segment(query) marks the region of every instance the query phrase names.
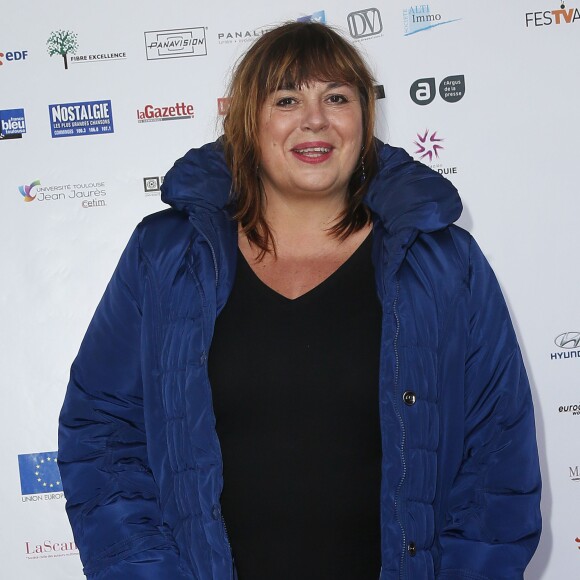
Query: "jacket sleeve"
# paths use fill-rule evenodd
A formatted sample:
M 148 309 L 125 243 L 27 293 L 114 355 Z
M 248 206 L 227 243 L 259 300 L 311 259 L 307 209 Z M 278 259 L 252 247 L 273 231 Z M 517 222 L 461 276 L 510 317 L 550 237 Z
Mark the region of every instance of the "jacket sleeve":
M 475 241 L 471 240 L 470 254 L 468 314 L 468 340 L 465 366 L 464 425 L 464 441 L 462 465 L 452 487 L 449 498 L 449 509 L 440 538 L 442 558 L 438 580 L 521 580 L 525 569 L 538 544 L 541 527 L 539 504 L 541 485 L 531 393 L 520 351 L 505 302 L 494 274 Z
M 60 417 L 58 462 L 67 503 L 66 508 L 87 577 L 96 580 L 147 580 L 184 579 L 193 580 L 193 576 L 182 568 L 177 548 L 169 530 L 163 525 L 159 505 L 159 491 L 148 464 L 141 371 L 141 328 L 143 296 L 142 269 L 137 228 L 124 252 L 86 333 L 79 352 L 72 366 L 70 379 Z

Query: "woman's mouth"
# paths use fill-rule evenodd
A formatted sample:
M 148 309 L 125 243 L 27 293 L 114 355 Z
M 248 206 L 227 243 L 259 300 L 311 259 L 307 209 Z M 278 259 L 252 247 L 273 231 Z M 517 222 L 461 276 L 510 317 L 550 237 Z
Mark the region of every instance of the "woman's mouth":
M 333 147 L 329 144 L 300 144 L 294 147 L 293 147 L 291 151 L 295 157 L 302 161 L 309 163 L 320 163 L 327 160 L 332 155 Z

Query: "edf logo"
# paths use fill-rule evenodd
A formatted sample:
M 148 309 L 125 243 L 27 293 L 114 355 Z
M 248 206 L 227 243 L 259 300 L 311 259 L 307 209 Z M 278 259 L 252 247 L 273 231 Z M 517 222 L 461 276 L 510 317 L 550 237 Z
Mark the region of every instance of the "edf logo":
M 377 8 L 367 8 L 367 9 L 356 11 L 348 14 L 347 19 L 350 35 L 356 39 L 363 38 L 380 34 L 382 32 L 383 28 L 380 12 Z
M 6 52 L 0 52 L 0 66 L 4 65 L 4 61 L 18 61 L 25 60 L 28 55 L 28 51 L 8 51 Z

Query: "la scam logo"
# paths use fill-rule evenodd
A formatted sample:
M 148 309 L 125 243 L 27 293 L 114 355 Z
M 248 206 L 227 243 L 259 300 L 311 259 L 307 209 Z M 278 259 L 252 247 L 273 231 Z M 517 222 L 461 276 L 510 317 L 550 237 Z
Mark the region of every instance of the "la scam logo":
M 33 194 L 33 189 L 41 184 L 40 180 L 35 180 L 29 185 L 22 185 L 18 188 L 20 193 L 23 197 L 25 202 L 30 202 L 36 199 L 36 194 Z

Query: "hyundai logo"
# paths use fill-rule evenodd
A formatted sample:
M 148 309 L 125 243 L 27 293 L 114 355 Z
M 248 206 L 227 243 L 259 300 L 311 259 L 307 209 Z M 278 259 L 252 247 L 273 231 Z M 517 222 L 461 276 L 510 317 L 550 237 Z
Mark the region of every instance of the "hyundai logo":
M 575 349 L 579 348 L 580 344 L 580 332 L 566 332 L 557 336 L 554 341 L 557 346 L 561 348 L 568 349 Z
M 379 10 L 376 8 L 367 8 L 367 9 L 356 11 L 348 14 L 347 19 L 350 34 L 354 39 L 364 38 L 382 33 L 383 27 Z

